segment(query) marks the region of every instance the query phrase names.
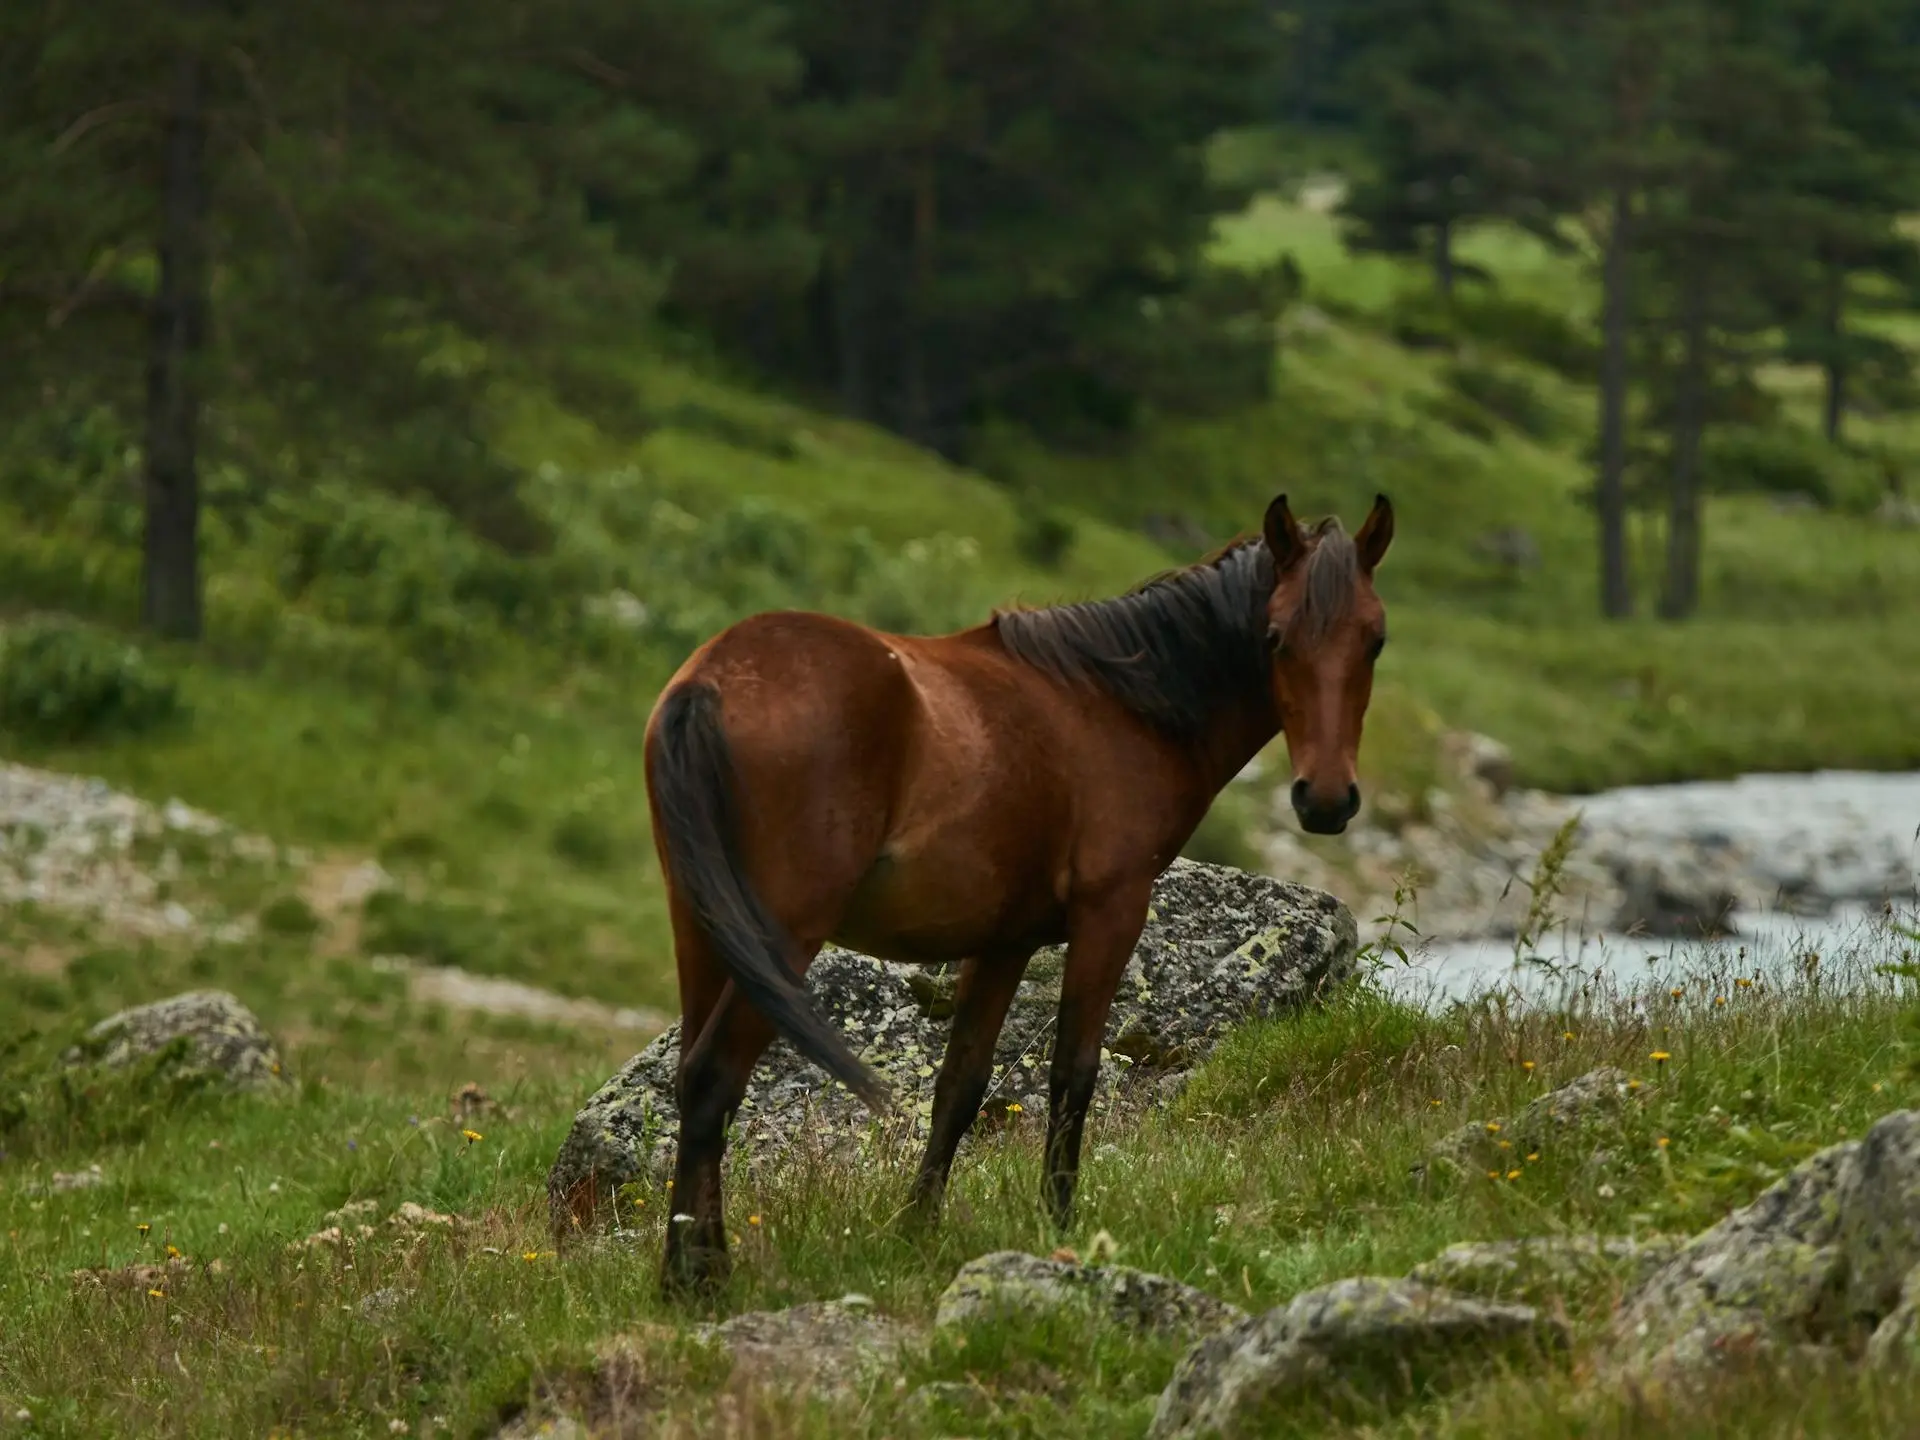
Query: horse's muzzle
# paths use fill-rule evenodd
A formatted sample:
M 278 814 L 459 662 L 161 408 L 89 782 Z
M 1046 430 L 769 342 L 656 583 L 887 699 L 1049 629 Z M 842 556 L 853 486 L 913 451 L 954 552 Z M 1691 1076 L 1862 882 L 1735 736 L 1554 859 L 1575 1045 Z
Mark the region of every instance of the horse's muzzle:
M 1344 796 L 1332 803 L 1314 794 L 1306 779 L 1296 779 L 1291 787 L 1290 798 L 1302 828 L 1309 833 L 1328 835 L 1340 834 L 1359 811 L 1361 801 L 1358 784 L 1349 784 Z

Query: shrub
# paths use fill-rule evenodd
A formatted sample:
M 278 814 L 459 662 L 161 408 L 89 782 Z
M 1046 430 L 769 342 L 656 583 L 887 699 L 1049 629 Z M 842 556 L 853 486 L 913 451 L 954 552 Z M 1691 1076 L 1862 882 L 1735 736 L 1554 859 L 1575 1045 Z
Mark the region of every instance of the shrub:
M 305 899 L 296 894 L 283 894 L 269 903 L 260 911 L 259 922 L 261 929 L 268 934 L 292 938 L 308 937 L 318 932 L 322 926 L 321 919 Z
M 1539 440 L 1551 439 L 1558 427 L 1556 415 L 1537 390 L 1524 376 L 1513 371 L 1478 362 L 1462 360 L 1449 365 L 1445 379 L 1452 389 L 1529 437 Z
M 1756 493 L 1779 496 L 1804 495 L 1825 508 L 1869 509 L 1879 494 L 1880 482 L 1871 463 L 1835 446 L 1810 430 L 1790 425 L 1767 427 L 1736 425 L 1709 429 L 1702 446 L 1702 478 L 1705 488 L 1714 493 Z
M 156 671 L 135 645 L 74 624 L 42 621 L 11 631 L 0 650 L 0 725 L 41 741 L 72 742 L 116 734 L 146 734 L 185 715 L 174 679 Z
M 1056 570 L 1063 564 L 1076 538 L 1077 526 L 1071 517 L 1047 505 L 1035 497 L 1028 497 L 1020 504 L 1016 545 L 1024 558 L 1043 569 Z
M 1526 359 L 1572 379 L 1591 380 L 1599 364 L 1599 346 L 1593 334 L 1564 313 L 1527 300 L 1486 291 L 1476 291 L 1457 296 L 1453 306 L 1453 318 L 1457 332 L 1519 358 Z

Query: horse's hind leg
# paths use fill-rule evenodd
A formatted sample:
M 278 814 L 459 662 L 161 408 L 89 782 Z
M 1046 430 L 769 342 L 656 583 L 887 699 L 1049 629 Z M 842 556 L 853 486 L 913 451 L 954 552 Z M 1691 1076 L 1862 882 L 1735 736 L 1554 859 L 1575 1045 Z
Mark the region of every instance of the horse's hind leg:
M 661 1285 L 669 1296 L 717 1287 L 729 1272 L 721 1179 L 726 1128 L 742 1102 L 754 1064 L 774 1038 L 774 1028 L 729 984 L 718 998 L 699 1038 L 689 1045 L 685 1039 L 674 1090 L 680 1123 Z
M 928 1220 L 937 1215 L 957 1146 L 974 1123 L 989 1083 L 993 1054 L 1010 1004 L 1031 957 L 1031 951 L 1010 951 L 967 959 L 960 970 L 951 1032 L 936 1086 L 929 1140 L 913 1188 L 913 1203 L 918 1213 Z
M 1113 996 L 1145 923 L 1151 892 L 1151 881 L 1110 889 L 1091 903 L 1076 902 L 1069 918 L 1069 945 L 1065 963 L 1051 1066 L 1045 1185 L 1048 1209 L 1056 1225 L 1065 1230 L 1071 1221 L 1084 1124 L 1099 1075 L 1100 1053 Z

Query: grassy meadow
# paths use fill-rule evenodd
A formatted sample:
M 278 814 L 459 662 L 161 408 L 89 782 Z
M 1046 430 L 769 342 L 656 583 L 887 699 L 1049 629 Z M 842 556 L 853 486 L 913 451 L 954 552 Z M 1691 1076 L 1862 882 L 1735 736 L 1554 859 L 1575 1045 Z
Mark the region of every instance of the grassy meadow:
M 543 1176 L 582 1089 L 605 1073 L 576 1039 L 538 1032 L 453 1034 L 358 973 L 326 968 L 303 976 L 299 950 L 267 942 L 189 969 L 260 995 L 263 1014 L 287 1027 L 295 1092 L 283 1099 L 159 1098 L 135 1085 L 80 1095 L 37 1081 L 17 1090 L 0 1209 L 8 1249 L 0 1296 L 9 1331 L 0 1353 L 0 1428 L 17 1435 L 487 1435 L 523 1407 L 570 1406 L 618 1434 L 1139 1436 L 1182 1347 L 1083 1319 L 996 1323 L 937 1337 L 929 1353 L 865 1387 L 855 1404 L 742 1389 L 655 1294 L 655 1263 L 668 1197 L 643 1197 L 623 1235 L 557 1250 L 546 1227 Z M 1564 1011 L 1520 1013 L 1493 1002 L 1432 1016 L 1359 987 L 1321 1012 L 1236 1033 L 1174 1103 L 1137 1126 L 1096 1126 L 1073 1247 L 1107 1231 L 1122 1262 L 1180 1277 L 1253 1310 L 1348 1274 L 1401 1274 L 1454 1241 L 1559 1233 L 1691 1233 L 1804 1157 L 1920 1100 L 1915 997 L 1908 982 L 1867 973 L 1907 943 L 1888 930 L 1861 955 L 1827 957 L 1825 979 L 1742 985 L 1738 954 L 1678 996 L 1589 995 Z M 923 1323 L 959 1264 L 989 1249 L 1054 1247 L 1037 1207 L 1038 1129 L 1023 1119 L 963 1151 L 944 1228 L 917 1239 L 899 1221 L 914 1156 L 886 1149 L 858 1171 L 801 1153 L 729 1197 L 737 1272 L 710 1315 L 862 1293 L 887 1314 Z M 1597 1273 L 1558 1300 L 1578 1336 L 1572 1355 L 1499 1374 L 1403 1413 L 1334 1424 L 1303 1415 L 1302 1434 L 1714 1435 L 1897 1434 L 1917 1395 L 1908 1383 L 1838 1380 L 1747 1386 L 1664 1410 L 1583 1382 L 1620 1277 Z M 1596 1173 L 1584 1145 L 1502 1157 L 1502 1170 L 1422 1182 L 1409 1168 L 1461 1124 L 1514 1114 L 1530 1097 L 1600 1065 L 1619 1065 L 1645 1086 L 1608 1142 L 1617 1160 Z M 456 1117 L 426 1079 L 431 1071 L 485 1079 L 504 1110 Z M 953 1415 L 909 1397 L 928 1380 L 977 1385 L 976 1412 Z M 89 1285 L 76 1269 L 164 1263 L 177 1250 L 187 1263 L 132 1284 Z M 298 1243 L 363 1205 L 375 1233 L 344 1248 Z M 407 1201 L 456 1220 L 412 1233 L 384 1220 Z M 98 1188 L 44 1194 L 52 1171 L 103 1166 Z M 48 1058 L 30 1046 L 9 1056 L 12 1085 Z M 622 1368 L 595 1361 L 613 1336 L 640 1359 Z
M 1819 397 L 1807 373 L 1768 373 L 1780 410 L 1753 442 L 1772 491 L 1728 485 L 1707 506 L 1704 612 L 1686 625 L 1599 622 L 1586 463 L 1594 396 L 1567 359 L 1591 341 L 1582 261 L 1494 231 L 1465 246 L 1497 279 L 1454 317 L 1434 314 L 1417 267 L 1346 256 L 1325 213 L 1276 193 L 1221 230 L 1220 264 L 1295 256 L 1305 295 L 1285 320 L 1270 403 L 1215 419 L 1155 421 L 1114 452 L 1061 456 L 996 436 L 966 471 L 868 428 L 659 354 L 601 359 L 633 422 L 602 424 L 533 386 L 502 387 L 491 444 L 528 474 L 524 498 L 551 542 L 524 557 L 489 549 L 430 507 L 342 482 L 238 501 L 247 477 L 218 475 L 208 513 L 209 640 L 199 653 L 147 648 L 184 710 L 167 725 L 76 738 L 15 727 L 0 734 L 5 759 L 93 775 L 157 802 L 174 796 L 332 864 L 376 857 L 401 883 L 358 912 L 236 943 L 133 940 L 31 905 L 0 913 L 0 1435 L 483 1435 L 540 1395 L 588 1396 L 594 1345 L 629 1335 L 646 1380 L 621 1402 L 664 1408 L 658 1434 L 1139 1436 L 1179 1347 L 1078 1325 L 953 1337 L 849 1411 L 790 1395 L 738 1394 L 654 1296 L 663 1202 L 643 1207 L 628 1238 L 556 1253 L 545 1228 L 544 1172 L 579 1100 L 636 1046 L 633 1036 L 425 1007 L 370 957 L 396 953 L 623 1005 L 674 1006 L 662 905 L 646 831 L 639 742 L 653 697 L 682 654 L 729 619 L 778 604 L 833 609 L 894 629 L 953 629 L 1002 604 L 1111 594 L 1255 525 L 1273 492 L 1356 523 L 1377 489 L 1395 498 L 1399 537 L 1380 579 L 1393 627 L 1362 758 L 1368 787 L 1418 796 L 1440 781 L 1435 742 L 1450 725 L 1487 731 L 1512 747 L 1523 783 L 1562 790 L 1773 769 L 1920 765 L 1920 539 L 1875 517 L 1882 469 L 1920 462 L 1920 423 L 1862 415 L 1844 454 L 1809 444 Z M 1111 1233 L 1123 1262 L 1173 1274 L 1253 1309 L 1350 1273 L 1398 1274 L 1457 1239 L 1700 1228 L 1796 1160 L 1919 1098 L 1913 994 L 1899 979 L 1738 988 L 1724 981 L 1644 1008 L 1601 996 L 1566 1014 L 1414 1013 L 1362 989 L 1324 1013 L 1239 1034 L 1165 1114 L 1092 1137 L 1079 1234 Z M 896 1223 L 913 1156 L 890 1155 L 862 1174 L 802 1160 L 730 1198 L 741 1264 L 719 1313 L 858 1292 L 920 1320 L 961 1262 L 991 1248 L 1053 1248 L 1037 1211 L 1038 1137 L 1019 1123 L 963 1155 L 945 1229 L 914 1241 Z M 1895 1433 L 1920 1393 L 1831 1381 L 1759 1384 L 1670 1413 L 1581 1386 L 1603 1290 L 1567 1298 L 1583 1338 L 1570 1362 L 1502 1378 L 1351 1433 L 1592 1436 Z M 104 647 L 136 613 L 138 548 L 124 447 L 82 435 L 49 460 L 12 451 L 0 485 L 0 622 L 16 633 L 73 614 Z M 297 1089 L 282 1101 L 64 1091 L 44 1078 L 66 1037 L 116 1007 L 210 984 L 240 994 L 281 1041 Z M 1545 1154 L 1436 1196 L 1407 1173 L 1434 1139 L 1604 1063 L 1648 1080 L 1606 1194 L 1574 1155 Z M 363 1200 L 458 1216 L 415 1237 L 384 1228 L 346 1254 L 288 1247 Z M 1265 796 L 1250 788 L 1226 797 L 1195 853 L 1239 861 Z M 74 1269 L 164 1260 L 172 1245 L 192 1264 L 145 1289 L 76 1287 Z M 972 1378 L 988 1391 L 986 1417 L 921 1412 L 907 1398 L 922 1381 Z M 232 913 L 266 913 L 299 882 L 276 870 L 221 881 Z M 50 509 L 18 475 L 53 464 L 77 498 Z M 467 1124 L 446 1097 L 472 1080 L 505 1108 Z M 1658 569 L 1652 526 L 1636 522 L 1643 609 Z M 97 1163 L 104 1185 L 48 1194 L 50 1175 Z M 1901 959 L 1892 931 L 1861 966 Z

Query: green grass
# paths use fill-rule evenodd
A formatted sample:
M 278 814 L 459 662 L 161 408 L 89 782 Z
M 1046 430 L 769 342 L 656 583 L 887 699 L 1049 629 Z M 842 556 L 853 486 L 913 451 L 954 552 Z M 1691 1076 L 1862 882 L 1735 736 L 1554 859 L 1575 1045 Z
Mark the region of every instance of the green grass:
M 409 1014 L 364 973 L 331 968 L 296 980 L 264 1011 L 307 1032 L 288 1060 L 299 1087 L 283 1101 L 188 1098 L 132 1136 L 113 1136 L 110 1105 L 77 1123 L 9 1135 L 0 1209 L 9 1254 L 0 1275 L 0 1411 L 10 1435 L 261 1435 L 490 1434 L 504 1414 L 544 1395 L 590 1393 L 594 1348 L 623 1334 L 642 1358 L 637 1398 L 669 1434 L 707 1434 L 723 1410 L 760 1435 L 916 1436 L 952 1433 L 906 1400 L 924 1380 L 978 1381 L 993 1399 L 992 1434 L 1140 1436 L 1180 1350 L 1093 1322 L 994 1325 L 948 1340 L 849 1407 L 737 1389 L 685 1336 L 691 1319 L 862 1292 L 894 1316 L 922 1323 L 960 1263 L 992 1248 L 1052 1249 L 1037 1207 L 1038 1135 L 1026 1119 L 964 1153 L 943 1228 L 918 1237 L 898 1223 L 914 1156 L 888 1153 L 858 1169 L 804 1154 L 729 1193 L 737 1273 L 710 1311 L 669 1309 L 654 1288 L 665 1197 L 638 1209 L 631 1238 L 554 1250 L 545 1228 L 543 1175 L 577 1101 L 606 1065 L 564 1064 L 558 1037 L 524 1039 L 515 1056 Z M 1729 974 L 1638 1011 L 1611 995 L 1564 1013 L 1519 1014 L 1491 1004 L 1435 1016 L 1411 1012 L 1363 988 L 1319 1013 L 1237 1032 L 1171 1107 L 1136 1124 L 1095 1124 L 1073 1244 L 1109 1231 L 1124 1263 L 1174 1275 L 1254 1310 L 1347 1274 L 1399 1274 L 1456 1240 L 1564 1233 L 1698 1230 L 1809 1154 L 1920 1098 L 1913 994 L 1899 981 L 1736 988 Z M 1763 1385 L 1657 1414 L 1582 1381 L 1615 1288 L 1603 1277 L 1563 1299 L 1578 1336 L 1572 1361 L 1495 1375 L 1387 1423 L 1389 1434 L 1480 1435 L 1895 1434 L 1912 1387 L 1807 1379 L 1788 1393 Z M 1518 1176 L 1421 1182 L 1409 1167 L 1452 1128 L 1516 1111 L 1531 1096 L 1606 1063 L 1649 1083 L 1608 1141 L 1620 1159 L 1600 1176 L 1580 1146 L 1511 1160 Z M 287 1249 L 342 1204 L 415 1202 L 460 1220 L 415 1242 L 385 1229 L 344 1255 Z M 380 1051 L 454 1057 L 511 1106 L 465 1140 L 426 1071 L 384 1065 Z M 72 1269 L 162 1260 L 172 1244 L 195 1266 L 153 1287 L 106 1292 L 75 1287 Z M 108 1178 L 99 1189 L 39 1195 L 33 1182 L 96 1162 Z M 367 1320 L 361 1302 L 394 1290 L 389 1320 Z M 15 1055 L 12 1084 L 43 1074 Z M 1305 1433 L 1384 1433 L 1326 1422 Z M 205 960 L 224 979 L 233 959 Z

